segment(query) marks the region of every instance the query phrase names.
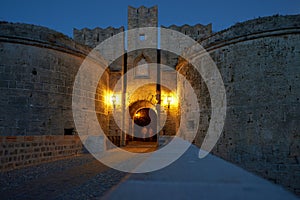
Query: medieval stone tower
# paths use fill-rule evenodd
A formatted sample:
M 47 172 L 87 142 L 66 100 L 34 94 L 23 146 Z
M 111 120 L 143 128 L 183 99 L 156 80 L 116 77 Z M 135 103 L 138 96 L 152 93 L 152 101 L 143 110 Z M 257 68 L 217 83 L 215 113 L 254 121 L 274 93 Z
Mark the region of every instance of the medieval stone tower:
M 142 132 L 133 125 L 137 123 L 149 128 L 149 115 L 158 125 L 164 118 L 166 121 L 158 135 L 160 142 L 157 137 L 150 141 L 160 144 L 175 135 L 180 122 L 178 118 L 186 113 L 179 113 L 178 108 L 183 105 L 169 99 L 176 96 L 188 98 L 184 90 L 185 81 L 179 80 L 175 72 L 156 65 L 166 64 L 186 78 L 195 91 L 200 109 L 200 119 L 194 144 L 201 146 L 211 119 L 211 98 L 207 86 L 200 75 L 190 63 L 174 54 L 159 49 L 160 33 L 155 29 L 146 32 L 144 27 L 158 27 L 158 6 L 149 8 L 143 7 L 135 8 L 128 6 L 128 34 L 124 34 L 125 27 L 114 28 L 74 29 L 73 39 L 47 28 L 33 25 L 14 23 L 0 22 L 0 145 L 0 170 L 7 170 L 57 159 L 67 156 L 74 155 L 82 150 L 82 145 L 77 133 L 72 112 L 72 100 L 74 80 L 81 65 L 92 49 L 105 40 L 119 34 L 123 41 L 117 44 L 117 49 L 124 53 L 106 67 L 96 62 L 89 63 L 105 71 L 99 81 L 94 93 L 81 92 L 95 101 L 95 108 L 99 123 L 107 136 L 102 142 L 112 141 L 117 146 L 127 145 L 132 141 L 139 140 L 137 133 Z M 226 90 L 227 105 L 225 125 L 221 137 L 211 153 L 284 186 L 297 193 L 300 191 L 300 126 L 299 121 L 300 85 L 300 15 L 274 16 L 259 18 L 236 24 L 219 32 L 212 32 L 212 25 L 173 25 L 163 28 L 175 30 L 189 36 L 203 46 L 214 61 L 222 77 Z M 125 106 L 130 115 L 123 118 L 122 124 L 118 127 L 112 116 L 113 112 L 122 115 L 121 105 Z M 163 87 L 158 83 L 165 78 L 172 79 L 170 88 Z M 154 77 L 157 82 L 135 88 L 135 83 L 141 84 Z M 191 128 L 196 127 L 192 118 L 186 126 Z M 114 89 L 119 81 L 122 86 L 118 92 Z M 107 53 L 113 57 L 116 53 L 112 50 Z M 144 49 L 144 43 L 150 44 L 150 48 Z M 154 74 L 151 70 L 154 65 L 157 70 Z M 105 144 L 103 148 L 114 148 Z M 122 131 L 124 127 L 128 127 L 127 132 Z

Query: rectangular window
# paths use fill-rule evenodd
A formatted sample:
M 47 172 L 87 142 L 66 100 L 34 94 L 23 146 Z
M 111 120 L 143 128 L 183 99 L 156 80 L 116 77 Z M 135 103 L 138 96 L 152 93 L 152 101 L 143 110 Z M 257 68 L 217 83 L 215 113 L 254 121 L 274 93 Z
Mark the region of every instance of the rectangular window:
M 139 37 L 140 41 L 144 41 L 146 38 L 145 39 L 145 34 L 140 34 Z

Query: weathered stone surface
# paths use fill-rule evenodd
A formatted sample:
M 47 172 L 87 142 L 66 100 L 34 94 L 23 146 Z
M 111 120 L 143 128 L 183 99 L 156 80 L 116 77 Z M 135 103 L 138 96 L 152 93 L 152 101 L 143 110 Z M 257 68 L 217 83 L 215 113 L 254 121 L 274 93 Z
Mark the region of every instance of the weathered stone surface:
M 124 31 L 124 27 L 117 28 L 109 27 L 108 27 L 104 29 L 98 27 L 96 28 L 91 30 L 91 29 L 86 28 L 79 30 L 74 28 L 73 32 L 73 36 L 75 41 L 88 46 L 92 48 L 94 48 L 106 39 Z
M 73 156 L 78 154 L 82 152 L 82 144 L 78 136 L 0 136 L 0 171 L 10 170 L 44 162 L 52 161 L 63 158 L 69 156 Z
M 238 164 L 248 170 L 281 184 L 299 194 L 299 173 L 300 169 L 299 160 L 299 150 L 300 142 L 299 138 L 300 126 L 295 122 L 300 120 L 299 114 L 299 99 L 300 49 L 300 32 L 299 15 L 294 16 L 278 16 L 262 18 L 237 24 L 230 28 L 215 34 L 200 43 L 208 50 L 220 70 L 227 91 L 227 113 L 225 125 L 220 139 L 212 152 L 225 159 Z M 210 105 L 210 101 L 206 101 L 202 98 L 209 97 L 206 89 L 202 90 L 203 82 L 194 75 L 195 71 L 188 65 L 180 69 L 196 89 L 203 113 Z M 200 120 L 198 133 L 195 143 L 200 146 L 210 120 Z M 209 119 L 209 113 L 203 116 Z
M 158 7 L 156 6 L 150 7 L 152 8 L 147 8 L 143 6 L 136 8 L 129 6 L 128 7 L 128 29 L 140 28 L 147 27 L 157 27 L 158 21 Z
M 205 26 L 200 24 L 195 24 L 197 25 L 191 26 L 186 24 L 181 26 L 172 25 L 167 27 L 165 26 L 161 26 L 164 28 L 174 30 L 182 33 L 198 41 L 199 39 L 200 41 L 210 36 L 211 36 L 212 32 L 212 24 L 209 24 Z
M 206 26 L 171 26 L 167 28 L 182 32 L 197 40 L 208 51 L 218 67 L 223 79 L 227 94 L 227 115 L 223 132 L 219 141 L 215 147 L 213 153 L 284 186 L 300 194 L 300 149 L 299 122 L 300 84 L 300 15 L 292 16 L 276 16 L 260 18 L 237 24 L 223 31 L 212 33 L 210 24 Z M 93 47 L 105 39 L 124 30 L 124 27 L 118 28 L 74 30 L 74 41 L 61 34 L 46 28 L 31 25 L 0 22 L 0 136 L 18 136 L 57 135 L 57 139 L 68 130 L 75 128 L 71 108 L 73 85 L 76 73 L 85 57 Z M 132 79 L 142 81 L 141 77 L 135 77 L 135 67 L 142 61 L 148 64 L 157 62 L 160 54 L 161 63 L 174 67 L 188 80 L 196 91 L 200 108 L 200 120 L 198 133 L 193 143 L 200 146 L 208 128 L 211 115 L 211 102 L 210 95 L 204 81 L 192 66 L 169 52 L 157 52 L 158 33 L 154 31 L 148 35 L 142 32 L 137 32 L 127 36 L 127 71 L 132 69 Z M 123 139 L 121 130 L 112 119 L 113 107 L 109 99 L 116 83 L 124 74 L 124 60 L 122 56 L 108 68 L 99 81 L 94 93 L 90 91 L 76 91 L 81 95 L 95 99 L 96 112 L 100 125 L 109 138 L 117 144 Z M 157 6 L 150 8 L 128 8 L 128 29 L 147 27 L 157 27 Z M 14 161 L 15 157 L 6 155 L 17 155 L 26 150 L 19 148 L 23 144 L 13 137 L 4 139 L 0 139 L 4 147 L 0 151 L 5 163 Z M 188 108 L 184 99 L 189 97 L 182 86 L 184 81 L 162 69 L 162 77 L 168 77 L 176 82 L 175 86 L 169 89 L 179 94 L 179 99 L 183 102 L 180 106 Z M 151 88 L 141 88 L 128 99 L 131 103 L 146 100 L 154 105 L 151 99 L 157 94 L 152 84 Z M 180 123 L 178 110 L 171 107 L 167 116 L 167 124 L 165 125 L 166 135 L 173 135 Z M 31 150 L 26 159 L 41 149 L 33 147 L 32 138 L 26 137 L 26 148 Z M 133 50 L 137 47 L 143 47 L 148 38 L 153 49 Z M 125 43 L 121 42 L 117 48 L 125 53 Z M 111 58 L 118 53 L 112 49 L 106 53 Z M 186 126 L 192 130 L 195 125 L 191 119 Z M 131 90 L 129 84 L 126 89 L 128 95 Z M 6 148 L 18 150 L 7 152 Z M 126 118 L 125 124 L 131 120 Z M 122 42 L 126 37 L 122 35 Z

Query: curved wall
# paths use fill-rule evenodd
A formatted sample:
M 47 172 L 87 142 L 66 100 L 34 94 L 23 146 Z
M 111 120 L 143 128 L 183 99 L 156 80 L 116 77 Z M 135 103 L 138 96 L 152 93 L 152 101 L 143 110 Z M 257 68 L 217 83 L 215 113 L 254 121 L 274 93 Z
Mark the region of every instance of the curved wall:
M 55 160 L 80 153 L 82 150 L 82 144 L 76 133 L 72 111 L 72 95 L 75 76 L 81 64 L 90 51 L 88 47 L 83 46 L 76 43 L 62 34 L 43 27 L 25 24 L 16 24 L 1 22 L 0 27 L 0 127 L 0 170 L 9 170 L 33 164 Z M 97 91 L 98 96 L 104 96 L 105 91 L 107 84 L 103 84 L 102 90 Z M 104 106 L 104 98 L 95 98 L 96 104 Z M 105 115 L 102 120 L 107 120 Z M 106 78 L 109 72 L 105 72 Z M 99 63 L 94 63 L 97 67 Z M 103 113 L 96 113 L 100 115 Z
M 257 19 L 237 24 L 230 28 L 215 34 L 200 43 L 206 48 L 217 65 L 222 75 L 227 94 L 227 113 L 225 125 L 220 139 L 212 152 L 225 159 L 235 163 L 249 170 L 285 186 L 295 192 L 300 194 L 300 123 L 300 109 L 299 105 L 300 101 L 300 15 L 294 16 L 276 16 Z M 197 82 L 201 86 L 202 82 L 193 75 L 186 75 L 191 82 Z M 207 88 L 197 87 L 198 94 L 207 94 Z M 196 143 L 200 146 L 202 141 L 198 139 L 203 137 L 203 132 L 199 131 Z M 200 126 L 207 127 L 208 121 Z M 205 105 L 209 107 L 209 101 Z
M 207 50 L 216 63 L 222 75 L 226 88 L 228 105 L 225 126 L 220 139 L 212 152 L 223 158 L 270 179 L 289 188 L 295 192 L 300 194 L 300 115 L 300 24 L 300 15 L 294 16 L 277 16 L 261 18 L 237 24 L 230 28 L 214 34 L 200 42 Z M 43 135 L 62 135 L 67 130 L 75 128 L 72 115 L 71 104 L 71 98 L 73 82 L 78 69 L 90 49 L 75 42 L 60 33 L 39 26 L 20 24 L 13 24 L 1 22 L 0 27 L 0 136 Z M 208 92 L 204 83 L 189 66 L 179 63 L 179 71 L 184 74 L 194 87 L 198 94 L 201 110 L 200 128 L 195 143 L 200 146 L 210 119 L 210 101 Z M 96 100 L 99 107 L 103 103 L 105 94 L 101 94 L 106 87 L 96 92 L 102 97 Z M 108 73 L 103 81 L 108 83 Z M 107 111 L 103 112 L 105 119 Z
M 32 25 L 4 23 L 2 22 L 0 25 L 0 86 L 1 93 L 0 106 L 0 117 L 1 121 L 0 128 L 0 135 L 55 135 L 72 134 L 72 128 L 75 131 L 71 107 L 72 103 L 72 97 L 71 97 L 75 75 L 85 57 L 90 52 L 89 48 L 76 43 L 62 34 L 46 28 Z

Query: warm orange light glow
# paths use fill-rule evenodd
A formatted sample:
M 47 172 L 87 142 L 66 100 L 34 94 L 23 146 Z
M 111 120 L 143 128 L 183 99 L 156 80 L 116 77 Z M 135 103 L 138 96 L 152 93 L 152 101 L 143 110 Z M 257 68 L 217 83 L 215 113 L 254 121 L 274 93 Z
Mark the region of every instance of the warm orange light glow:
M 105 99 L 105 104 L 107 105 L 111 105 L 112 101 L 111 103 L 111 93 L 109 92 L 105 92 L 105 97 L 104 95 Z
M 171 97 L 173 96 L 167 96 L 167 101 L 169 105 L 171 103 L 173 98 Z
M 114 94 L 112 97 L 111 95 L 111 100 L 114 105 L 116 102 L 116 96 Z
M 168 106 L 168 108 L 172 107 L 175 108 L 173 107 L 178 107 L 178 99 L 176 94 L 172 93 L 168 93 L 166 94 L 162 94 L 162 106 Z
M 111 92 L 106 92 L 105 97 L 105 101 L 106 105 L 112 106 L 115 107 L 119 105 L 121 105 L 121 98 L 120 94 L 115 94 Z

